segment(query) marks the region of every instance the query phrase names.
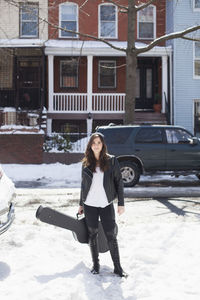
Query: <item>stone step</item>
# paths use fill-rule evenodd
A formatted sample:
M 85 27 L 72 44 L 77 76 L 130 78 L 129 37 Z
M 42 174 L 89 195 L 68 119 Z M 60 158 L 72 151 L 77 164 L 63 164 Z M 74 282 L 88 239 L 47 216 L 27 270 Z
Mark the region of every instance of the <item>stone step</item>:
M 135 123 L 138 124 L 167 124 L 167 122 L 165 114 L 161 113 L 149 112 L 135 112 Z

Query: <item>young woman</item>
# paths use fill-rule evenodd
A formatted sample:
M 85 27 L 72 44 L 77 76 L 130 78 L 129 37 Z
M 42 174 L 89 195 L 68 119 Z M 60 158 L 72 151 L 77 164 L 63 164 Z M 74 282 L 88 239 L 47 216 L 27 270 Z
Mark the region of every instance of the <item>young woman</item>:
M 88 143 L 83 160 L 80 204 L 78 212 L 80 215 L 84 212 L 89 233 L 89 242 L 93 263 L 93 267 L 91 271 L 94 274 L 98 274 L 100 269 L 98 247 L 98 220 L 100 216 L 102 224 L 108 243 L 111 255 L 114 265 L 114 273 L 122 277 L 127 277 L 127 274 L 123 270 L 120 264 L 118 245 L 115 229 L 115 214 L 113 204 L 114 199 L 118 196 L 118 214 L 121 215 L 124 211 L 124 206 L 123 183 L 119 166 L 117 159 L 107 153 L 107 148 L 102 134 L 97 132 L 97 133 L 92 134 Z

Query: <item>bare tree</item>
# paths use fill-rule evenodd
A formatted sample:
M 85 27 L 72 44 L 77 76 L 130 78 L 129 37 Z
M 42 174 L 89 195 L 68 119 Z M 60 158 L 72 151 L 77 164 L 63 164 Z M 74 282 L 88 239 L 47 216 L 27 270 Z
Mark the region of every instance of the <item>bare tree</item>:
M 135 119 L 135 109 L 136 89 L 136 85 L 132 83 L 136 81 L 137 56 L 150 50 L 156 46 L 158 46 L 162 43 L 172 39 L 181 38 L 185 38 L 191 40 L 195 40 L 190 37 L 186 35 L 200 29 L 200 25 L 196 25 L 178 32 L 176 32 L 164 35 L 154 40 L 150 43 L 141 48 L 137 48 L 135 36 L 136 36 L 136 25 L 137 12 L 145 8 L 154 3 L 159 2 L 159 0 L 128 0 L 124 1 L 116 0 L 108 0 L 106 1 L 116 5 L 119 11 L 127 14 L 128 21 L 127 44 L 127 48 L 122 48 L 118 47 L 111 42 L 102 38 L 82 32 L 78 32 L 59 27 L 58 25 L 51 22 L 46 19 L 41 19 L 41 21 L 47 23 L 51 26 L 57 30 L 61 30 L 73 33 L 85 38 L 89 38 L 95 40 L 101 41 L 108 45 L 116 50 L 125 52 L 126 58 L 126 92 L 125 109 L 125 113 L 124 124 L 133 124 Z M 95 1 L 93 0 L 85 0 L 79 7 L 87 16 L 87 14 L 84 10 L 85 5 L 90 1 Z M 10 4 L 15 6 L 19 6 L 19 1 L 15 0 L 3 0 Z M 57 1 L 55 0 L 55 5 L 57 5 Z M 170 0 L 173 1 L 178 1 L 176 0 Z M 123 3 L 126 2 L 126 5 Z

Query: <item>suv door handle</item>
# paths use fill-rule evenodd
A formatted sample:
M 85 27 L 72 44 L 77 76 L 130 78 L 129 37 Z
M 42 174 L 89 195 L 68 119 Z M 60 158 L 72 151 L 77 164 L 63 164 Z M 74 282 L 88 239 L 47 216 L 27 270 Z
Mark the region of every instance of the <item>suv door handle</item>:
M 176 149 L 172 149 L 169 151 L 174 152 L 176 151 Z
M 137 152 L 141 151 L 141 149 L 135 149 L 136 153 Z

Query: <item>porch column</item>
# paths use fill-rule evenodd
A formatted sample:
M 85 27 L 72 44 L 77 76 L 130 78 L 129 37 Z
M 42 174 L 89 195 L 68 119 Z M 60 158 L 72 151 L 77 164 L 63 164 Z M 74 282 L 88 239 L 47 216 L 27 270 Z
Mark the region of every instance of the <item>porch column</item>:
M 87 58 L 87 110 L 88 114 L 87 123 L 87 133 L 89 136 L 92 132 L 92 124 L 93 120 L 91 115 L 92 111 L 92 95 L 93 89 L 92 91 L 93 83 L 93 57 L 92 55 L 88 55 Z
M 168 57 L 169 56 L 166 55 L 162 56 L 162 113 L 165 113 L 165 96 L 166 94 L 166 99 L 168 99 Z
M 51 112 L 53 111 L 53 101 L 54 85 L 54 56 L 52 55 L 48 55 L 48 80 L 49 92 L 48 111 Z
M 47 121 L 47 135 L 51 135 L 52 131 L 52 119 L 48 118 Z

